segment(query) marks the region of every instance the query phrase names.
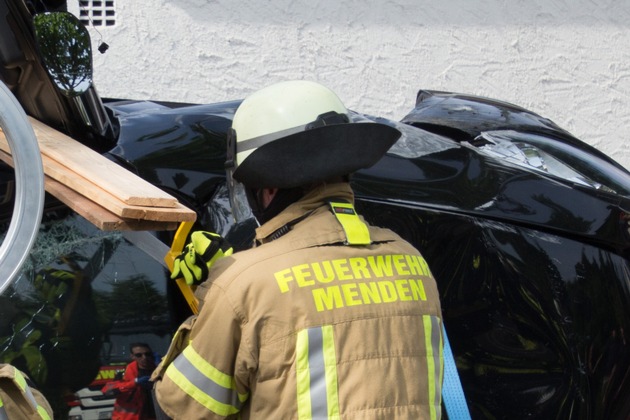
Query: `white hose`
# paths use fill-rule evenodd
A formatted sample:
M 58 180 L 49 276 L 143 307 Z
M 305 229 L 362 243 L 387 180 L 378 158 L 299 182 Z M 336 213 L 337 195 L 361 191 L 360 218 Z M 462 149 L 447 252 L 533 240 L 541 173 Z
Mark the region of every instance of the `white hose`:
M 4 83 L 0 82 L 0 126 L 6 138 L 13 157 L 16 187 L 16 192 L 13 212 L 8 230 L 0 248 L 0 295 L 12 283 L 19 274 L 22 266 L 27 258 L 37 236 L 42 216 L 45 193 L 44 188 L 44 176 L 40 151 L 33 129 L 24 111 L 17 100 Z

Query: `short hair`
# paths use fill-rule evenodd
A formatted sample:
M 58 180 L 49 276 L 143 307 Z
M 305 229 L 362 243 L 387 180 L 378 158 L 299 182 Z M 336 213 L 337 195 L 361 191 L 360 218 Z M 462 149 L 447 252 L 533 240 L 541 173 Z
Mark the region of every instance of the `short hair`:
M 131 342 L 129 349 L 130 349 L 130 353 L 133 349 L 133 348 L 140 347 L 145 347 L 149 349 L 150 350 L 152 350 L 150 346 L 146 343 L 142 342 L 133 342 L 132 344 Z

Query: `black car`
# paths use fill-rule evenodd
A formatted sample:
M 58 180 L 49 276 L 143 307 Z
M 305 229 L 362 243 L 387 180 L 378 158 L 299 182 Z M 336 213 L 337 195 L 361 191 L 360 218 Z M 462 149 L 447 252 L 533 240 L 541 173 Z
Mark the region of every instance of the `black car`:
M 355 120 L 375 120 L 398 127 L 404 134 L 379 163 L 352 176 L 359 211 L 370 223 L 391 228 L 421 250 L 439 284 L 445 325 L 472 418 L 624 419 L 630 417 L 630 345 L 624 331 L 630 331 L 630 173 L 612 159 L 578 139 L 549 120 L 517 106 L 483 97 L 410 88 L 410 94 L 417 93 L 416 106 L 400 122 L 354 112 Z M 89 384 L 107 358 L 108 337 L 129 334 L 130 341 L 142 338 L 163 353 L 175 328 L 191 311 L 161 264 L 116 232 L 102 232 L 51 196 L 47 197 L 40 236 L 21 275 L 0 299 L 0 361 L 12 362 L 30 374 L 52 401 Z M 46 70 L 43 47 L 35 38 L 31 16 L 45 11 L 20 0 L 1 0 L 0 5 L 0 78 L 19 100 L 26 113 L 67 134 L 171 194 L 198 214 L 194 229 L 210 230 L 226 236 L 239 250 L 249 247 L 254 226 L 233 224 L 224 174 L 226 134 L 240 100 L 210 104 L 186 104 L 101 98 L 92 85 L 76 97 L 68 97 Z M 43 285 L 50 283 L 66 289 L 64 293 L 46 295 Z M 3 167 L 3 186 L 8 190 L 13 172 L 9 166 Z M 6 224 L 12 215 L 10 200 L 0 207 Z M 173 239 L 173 231 L 154 232 L 168 246 Z M 49 11 L 63 9 L 63 2 L 49 2 Z M 87 127 L 79 108 L 84 108 L 93 123 Z

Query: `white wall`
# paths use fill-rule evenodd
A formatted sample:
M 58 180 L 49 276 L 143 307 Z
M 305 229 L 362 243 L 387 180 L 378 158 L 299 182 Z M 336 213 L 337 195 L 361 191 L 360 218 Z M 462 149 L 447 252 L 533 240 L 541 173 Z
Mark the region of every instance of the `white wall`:
M 630 168 L 630 61 L 630 1 L 619 0 L 185 0 L 115 0 L 117 26 L 90 30 L 96 47 L 100 38 L 111 46 L 104 56 L 95 51 L 95 81 L 101 96 L 206 103 L 242 98 L 264 85 L 287 79 L 309 79 L 318 81 L 335 90 L 350 109 L 400 120 L 414 105 L 416 92 L 422 88 L 477 94 L 511 102 L 541 114 Z M 78 5 L 70 4 L 68 10 L 77 13 Z

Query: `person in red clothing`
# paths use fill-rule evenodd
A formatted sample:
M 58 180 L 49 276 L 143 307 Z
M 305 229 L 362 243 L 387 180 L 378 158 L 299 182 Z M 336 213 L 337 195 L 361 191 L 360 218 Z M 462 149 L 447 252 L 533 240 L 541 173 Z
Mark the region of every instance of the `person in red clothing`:
M 113 420 L 147 420 L 156 418 L 152 398 L 151 392 L 153 384 L 149 379 L 151 374 L 156 367 L 155 356 L 148 344 L 144 343 L 134 343 L 130 345 L 132 361 L 126 367 L 122 380 L 110 382 L 103 387 L 102 392 L 107 395 L 116 395 L 116 400 L 112 417 Z

